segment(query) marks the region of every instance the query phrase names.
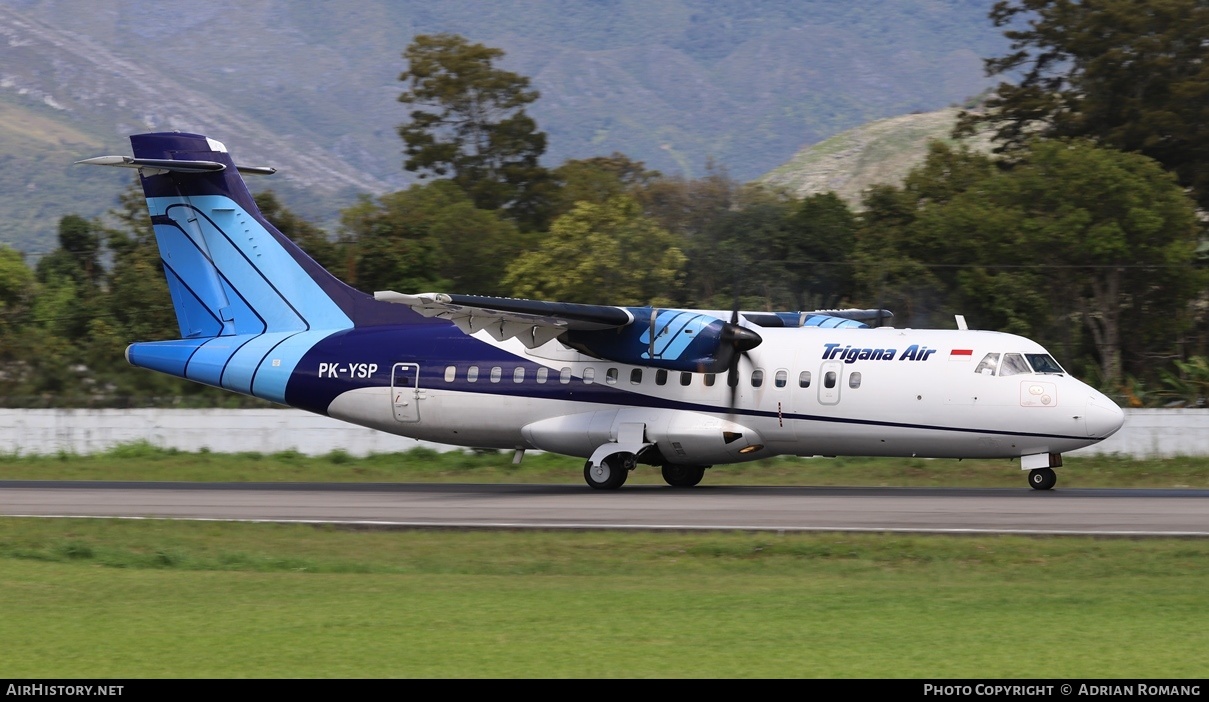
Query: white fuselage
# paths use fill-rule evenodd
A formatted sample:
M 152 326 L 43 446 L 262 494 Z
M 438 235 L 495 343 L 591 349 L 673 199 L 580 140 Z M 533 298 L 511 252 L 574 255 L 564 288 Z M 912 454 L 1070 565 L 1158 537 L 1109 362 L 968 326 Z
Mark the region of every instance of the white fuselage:
M 585 457 L 627 432 L 638 432 L 670 462 L 707 465 L 756 459 L 779 454 L 950 457 L 1012 457 L 1070 451 L 1098 442 L 1120 428 L 1124 413 L 1103 394 L 1065 373 L 1007 372 L 1006 355 L 1048 355 L 1044 348 L 1027 338 L 996 332 L 959 330 L 760 328 L 764 342 L 740 360 L 736 388 L 728 387 L 725 374 L 681 373 L 594 359 L 564 348 L 556 341 L 530 351 L 514 339 L 498 341 L 481 332 L 473 340 L 508 351 L 517 361 L 480 367 L 473 363 L 445 363 L 433 357 L 422 362 L 441 367 L 413 388 L 411 379 L 397 387 L 366 387 L 341 394 L 327 408 L 332 417 L 414 438 L 464 446 L 539 449 Z M 1006 367 L 975 370 L 988 354 L 996 354 Z M 550 369 L 539 377 L 534 364 Z

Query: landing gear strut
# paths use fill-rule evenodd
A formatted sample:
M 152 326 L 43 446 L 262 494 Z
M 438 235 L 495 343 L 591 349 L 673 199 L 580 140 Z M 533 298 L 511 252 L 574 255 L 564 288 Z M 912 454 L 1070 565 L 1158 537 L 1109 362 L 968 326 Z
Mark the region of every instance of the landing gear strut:
M 702 480 L 705 470 L 705 466 L 697 466 L 673 464 L 665 464 L 662 468 L 662 475 L 666 483 L 671 486 L 682 488 L 695 486 Z
M 1056 484 L 1057 478 L 1055 471 L 1051 468 L 1040 468 L 1029 471 L 1028 480 L 1030 486 L 1036 490 L 1050 490 Z
M 584 474 L 585 480 L 590 487 L 601 490 L 610 490 L 620 488 L 627 479 L 629 471 L 633 470 L 637 464 L 636 456 L 631 453 L 623 452 L 609 455 L 603 458 L 598 466 L 593 466 L 591 460 L 585 463 Z

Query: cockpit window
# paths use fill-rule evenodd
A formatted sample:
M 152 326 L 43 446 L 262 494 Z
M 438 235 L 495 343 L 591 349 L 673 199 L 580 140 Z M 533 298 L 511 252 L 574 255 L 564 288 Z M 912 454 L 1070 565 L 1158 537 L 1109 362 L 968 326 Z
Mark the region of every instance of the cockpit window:
M 1049 354 L 1025 354 L 1027 359 L 1036 373 L 1045 374 L 1061 374 L 1065 372 Z
M 987 353 L 974 370 L 975 374 L 986 375 L 995 375 L 995 370 L 999 361 L 1000 353 Z
M 1015 353 L 1007 353 L 1004 356 L 1000 371 L 1000 376 L 1006 376 L 1018 374 L 1028 374 L 1033 371 L 1021 354 Z

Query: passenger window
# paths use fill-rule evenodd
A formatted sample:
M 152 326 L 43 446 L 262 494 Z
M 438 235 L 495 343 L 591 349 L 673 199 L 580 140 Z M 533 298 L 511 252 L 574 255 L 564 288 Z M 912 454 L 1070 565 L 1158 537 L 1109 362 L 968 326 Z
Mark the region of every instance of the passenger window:
M 682 372 L 680 376 L 680 384 L 683 386 L 690 386 L 692 378 L 692 374 L 688 372 Z
M 999 353 L 987 353 L 974 370 L 975 374 L 990 375 L 995 375 L 995 370 L 999 360 Z
M 810 387 L 811 381 L 811 371 L 802 371 L 799 376 L 799 386 L 802 388 L 806 388 Z
M 536 383 L 543 384 L 547 382 L 549 368 L 543 366 L 538 369 L 536 373 Z
M 476 382 L 479 374 L 479 368 L 476 366 L 470 366 L 467 371 L 467 381 L 472 383 Z
M 703 382 L 706 387 L 710 387 L 714 386 L 716 379 L 716 375 L 712 373 L 704 374 Z
M 757 388 L 762 386 L 764 373 L 761 369 L 757 369 L 752 372 L 750 381 L 752 386 Z
M 608 368 L 606 372 L 606 384 L 614 385 L 618 382 L 619 372 L 617 368 Z
M 861 372 L 852 372 L 849 376 L 849 386 L 854 389 L 860 387 L 861 383 Z
M 1002 376 L 1007 376 L 1019 374 L 1027 374 L 1031 373 L 1031 369 L 1021 354 L 1015 353 L 1007 353 L 1004 356 L 999 375 Z
M 661 386 L 666 384 L 668 375 L 667 370 L 663 369 L 658 369 L 656 372 L 656 384 Z
M 572 373 L 571 368 L 565 367 L 560 370 L 560 377 L 559 379 L 561 384 L 566 384 L 570 383 L 572 377 Z
M 836 373 L 832 371 L 825 372 L 824 383 L 825 388 L 830 389 L 834 388 L 836 385 Z
M 490 382 L 497 383 L 501 380 L 502 376 L 502 368 L 497 366 L 491 368 L 490 375 Z
M 788 375 L 786 370 L 778 370 L 775 375 L 774 382 L 775 387 L 780 388 L 784 388 L 787 384 L 787 375 Z
M 630 377 L 630 383 L 636 385 L 641 384 L 642 380 L 642 369 L 638 368 L 634 368 L 631 372 Z
M 584 370 L 583 376 L 583 380 L 585 384 L 592 384 L 594 381 L 595 371 L 593 367 L 589 367 Z
M 513 375 L 513 379 L 514 383 L 523 383 L 525 376 L 525 371 L 524 367 L 518 366 L 514 371 Z
M 444 378 L 447 383 L 455 381 L 456 375 L 456 366 L 448 366 L 445 370 L 445 374 Z

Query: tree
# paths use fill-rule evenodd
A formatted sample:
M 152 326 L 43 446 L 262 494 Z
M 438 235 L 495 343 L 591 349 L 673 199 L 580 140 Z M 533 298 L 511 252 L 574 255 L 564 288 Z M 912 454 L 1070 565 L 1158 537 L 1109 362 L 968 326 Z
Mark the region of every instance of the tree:
M 834 307 L 852 296 L 854 289 L 854 277 L 850 257 L 855 247 L 856 217 L 843 200 L 833 192 L 809 195 L 790 213 L 784 258 L 793 277 L 792 284 L 795 306 L 799 309 Z
M 501 281 L 507 264 L 534 244 L 536 235 L 520 233 L 514 224 L 496 212 L 477 209 L 467 195 L 450 181 L 442 180 L 383 196 L 375 201 L 366 199 L 345 211 L 343 218 L 345 230 L 343 246 L 354 252 L 356 285 L 365 289 L 386 289 L 382 285 L 406 292 L 421 292 L 428 289 L 445 289 L 466 294 L 503 295 L 508 291 Z M 384 256 L 393 263 L 376 260 Z
M 5 245 L 0 245 L 0 333 L 20 314 L 30 298 L 35 279 L 33 273 L 28 267 L 20 253 Z
M 1209 209 L 1209 131 L 1203 127 L 1209 119 L 1209 4 L 1199 0 L 999 0 L 989 16 L 1012 42 L 1010 54 L 985 60 L 988 75 L 1024 73 L 1017 84 L 1002 82 L 982 114 L 965 113 L 957 131 L 966 135 L 985 122 L 994 127 L 1000 151 L 1014 153 L 1026 148 L 1030 137 L 1091 137 L 1107 147 L 1148 155 L 1176 174 L 1181 184 L 1192 189 L 1201 209 Z
M 1186 321 L 1189 302 L 1199 290 L 1199 279 L 1192 267 L 1197 231 L 1195 208 L 1171 175 L 1146 156 L 1098 147 L 1087 140 L 1068 140 L 1035 140 L 1019 153 L 1012 169 L 997 169 L 976 154 L 957 155 L 943 147 L 934 148 L 926 163 L 911 173 L 902 190 L 886 187 L 870 192 L 861 243 L 861 256 L 881 259 L 896 273 L 895 285 L 906 285 L 915 277 L 944 293 L 937 302 L 966 315 L 974 325 L 1038 337 L 1044 343 L 1063 339 L 1070 354 L 1079 351 L 1080 327 L 1086 331 L 1103 386 L 1115 388 L 1122 378 L 1124 359 L 1130 356 L 1140 362 L 1147 350 L 1160 347 L 1169 352 Z
M 601 204 L 613 197 L 648 187 L 662 176 L 658 171 L 647 170 L 642 162 L 633 160 L 621 153 L 615 152 L 607 157 L 594 157 L 586 159 L 569 159 L 552 172 L 553 181 L 559 186 L 554 200 L 553 211 L 556 215 L 566 214 L 579 202 L 589 202 Z
M 539 225 L 546 212 L 544 200 L 551 188 L 547 171 L 538 162 L 546 147 L 546 138 L 523 108 L 537 99 L 540 93 L 529 89 L 529 78 L 494 67 L 494 62 L 505 54 L 502 50 L 468 42 L 462 37 L 450 34 L 417 35 L 403 54 L 409 65 L 399 78 L 408 85 L 398 100 L 417 108 L 409 113 L 411 121 L 398 127 L 405 144 L 405 170 L 419 172 L 421 177 L 448 175 L 482 209 L 506 209 L 521 223 Z
M 675 237 L 643 214 L 640 205 L 632 198 L 622 194 L 601 204 L 580 202 L 568 213 L 555 220 L 539 249 L 521 256 L 509 266 L 505 282 L 517 297 L 561 300 L 586 304 L 645 305 L 667 306 L 672 302 L 685 261 Z

